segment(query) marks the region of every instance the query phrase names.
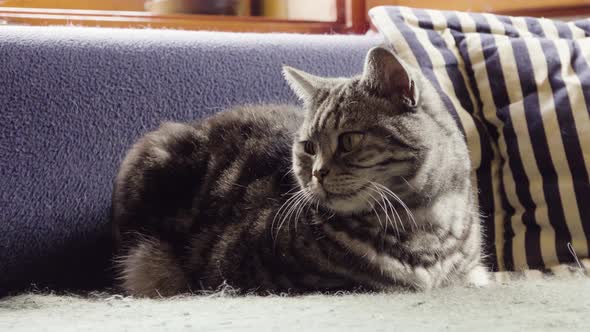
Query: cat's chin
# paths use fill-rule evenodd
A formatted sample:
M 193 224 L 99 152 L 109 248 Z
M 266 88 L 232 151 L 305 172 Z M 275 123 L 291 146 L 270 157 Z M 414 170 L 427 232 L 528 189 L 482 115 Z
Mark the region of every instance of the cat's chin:
M 317 183 L 314 183 L 307 188 L 322 207 L 333 212 L 334 213 L 340 215 L 354 215 L 365 214 L 368 212 L 372 211 L 372 207 L 368 205 L 367 200 L 362 198 L 362 193 L 358 192 L 348 194 L 346 193 L 331 193 L 327 191 L 321 186 L 317 185 Z
M 371 207 L 367 205 L 367 202 L 361 199 L 350 198 L 348 199 L 331 198 L 328 196 L 322 203 L 323 206 L 337 214 L 342 215 L 354 215 L 365 214 L 371 211 Z

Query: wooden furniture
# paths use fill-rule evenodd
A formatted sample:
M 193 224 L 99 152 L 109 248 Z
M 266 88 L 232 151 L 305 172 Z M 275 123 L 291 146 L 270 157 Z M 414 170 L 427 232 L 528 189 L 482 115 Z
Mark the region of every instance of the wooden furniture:
M 76 9 L 93 10 L 116 11 L 143 11 L 145 0 L 0 0 L 0 6 L 6 7 L 29 8 L 40 8 L 63 9 Z
M 129 28 L 166 28 L 194 30 L 261 32 L 330 33 L 365 33 L 369 27 L 367 13 L 370 8 L 381 5 L 397 5 L 424 8 L 487 12 L 511 15 L 537 16 L 552 17 L 590 15 L 590 0 L 458 0 L 448 1 L 426 0 L 334 0 L 337 8 L 337 19 L 331 22 L 297 21 L 259 17 L 174 14 L 154 14 L 143 10 L 144 0 L 85 0 L 0 0 L 0 23 L 34 25 L 72 25 Z
M 39 25 L 69 25 L 132 28 L 169 28 L 189 30 L 199 30 L 257 32 L 283 32 L 306 33 L 363 33 L 368 29 L 363 0 L 335 0 L 337 8 L 337 19 L 331 22 L 297 21 L 259 17 L 178 14 L 155 14 L 143 11 L 138 11 L 135 6 L 128 10 L 100 10 L 89 4 L 90 9 L 70 9 L 75 5 L 73 0 L 62 3 L 62 8 L 31 8 L 31 3 L 49 3 L 49 0 L 43 1 L 38 0 L 22 1 L 27 3 L 28 8 L 18 7 L 1 7 L 10 4 L 17 5 L 18 0 L 7 0 L 0 8 L 0 20 L 12 24 Z M 105 8 L 101 4 L 99 8 Z

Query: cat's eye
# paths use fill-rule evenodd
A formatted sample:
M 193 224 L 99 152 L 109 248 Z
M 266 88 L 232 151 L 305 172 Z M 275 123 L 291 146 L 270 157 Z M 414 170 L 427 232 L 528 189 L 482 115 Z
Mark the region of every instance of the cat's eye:
M 305 152 L 306 153 L 310 155 L 315 155 L 316 151 L 315 148 L 315 144 L 311 141 L 304 141 L 300 143 L 304 146 L 303 147 Z
M 339 139 L 338 145 L 339 149 L 344 152 L 349 152 L 355 149 L 359 144 L 362 140 L 364 136 L 364 134 L 360 132 L 350 132 L 348 133 L 344 133 L 340 135 L 338 141 Z

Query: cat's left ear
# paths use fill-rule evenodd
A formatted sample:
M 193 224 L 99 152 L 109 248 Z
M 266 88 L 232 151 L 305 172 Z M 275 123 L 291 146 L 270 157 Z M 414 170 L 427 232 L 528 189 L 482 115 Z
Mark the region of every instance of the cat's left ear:
M 413 79 L 410 73 L 402 62 L 398 58 L 398 57 L 385 48 L 379 47 L 374 47 L 367 54 L 361 81 L 370 92 L 384 98 L 399 98 L 403 103 L 412 108 L 418 106 L 419 96 L 419 92 Z
M 326 86 L 328 83 L 328 79 L 316 76 L 294 68 L 287 66 L 283 66 L 283 75 L 291 88 L 302 101 L 309 104 L 319 90 Z

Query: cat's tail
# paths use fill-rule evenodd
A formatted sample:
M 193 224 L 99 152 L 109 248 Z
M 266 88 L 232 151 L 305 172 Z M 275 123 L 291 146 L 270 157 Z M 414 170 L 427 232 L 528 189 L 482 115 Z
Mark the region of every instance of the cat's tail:
M 114 261 L 115 269 L 119 286 L 129 295 L 143 297 L 166 297 L 181 294 L 189 290 L 188 281 L 186 274 L 174 253 L 172 246 L 164 241 L 152 237 L 142 236 L 137 238 L 137 242 L 125 250 L 125 253 L 115 257 Z

